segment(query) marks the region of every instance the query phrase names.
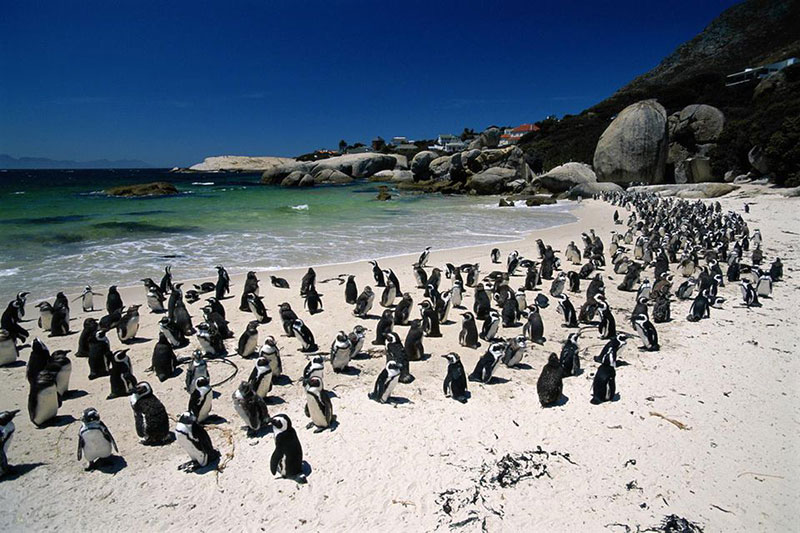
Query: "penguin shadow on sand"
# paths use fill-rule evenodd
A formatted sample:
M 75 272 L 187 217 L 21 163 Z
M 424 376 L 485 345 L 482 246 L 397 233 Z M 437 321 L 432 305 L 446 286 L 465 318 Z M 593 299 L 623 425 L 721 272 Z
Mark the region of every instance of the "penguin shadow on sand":
M 543 409 L 547 409 L 555 407 L 559 407 L 563 406 L 567 404 L 569 400 L 569 397 L 564 394 L 562 393 L 558 400 L 557 401 L 547 405 L 542 406 Z
M 147 343 L 152 341 L 154 339 L 148 338 L 139 337 L 135 337 L 133 338 L 128 340 L 123 343 L 123 344 L 127 346 Z
M 362 372 L 360 368 L 348 365 L 348 366 L 342 369 L 339 373 L 344 375 L 351 376 L 359 376 Z
M 65 427 L 73 423 L 79 421 L 71 415 L 67 414 L 62 415 L 58 415 L 54 417 L 39 427 L 44 428 Z
M 82 398 L 89 395 L 88 391 L 76 389 L 72 390 L 66 391 L 62 397 L 62 400 L 72 400 Z
M 533 370 L 533 367 L 526 363 L 519 363 L 512 367 L 511 366 L 512 370 L 525 370 L 525 371 L 529 370 Z
M 278 396 L 269 395 L 264 398 L 264 402 L 268 405 L 278 405 L 285 404 L 286 402 L 282 397 Z
M 92 471 L 96 471 L 105 474 L 115 475 L 128 466 L 127 461 L 121 455 L 112 455 L 104 459 L 98 460 L 94 467 L 89 470 Z
M 36 463 L 29 463 L 9 465 L 7 472 L 0 478 L 0 484 L 4 481 L 13 481 L 25 475 L 39 467 L 47 465 L 47 463 L 38 462 Z
M 19 359 L 11 363 L 5 365 L 0 368 L 2 368 L 6 369 L 17 368 L 21 367 L 26 366 L 27 363 L 23 360 Z
M 219 425 L 228 423 L 228 420 L 224 417 L 220 415 L 216 414 L 211 414 L 201 423 L 204 425 Z
M 273 385 L 284 386 L 290 385 L 294 384 L 290 377 L 284 374 L 282 374 L 282 375 L 278 377 L 273 379 Z

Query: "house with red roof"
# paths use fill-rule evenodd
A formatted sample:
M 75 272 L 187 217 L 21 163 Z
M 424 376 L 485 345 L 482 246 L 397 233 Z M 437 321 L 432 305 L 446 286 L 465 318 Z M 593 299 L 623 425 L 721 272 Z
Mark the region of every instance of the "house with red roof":
M 523 136 L 527 133 L 538 131 L 540 130 L 539 126 L 532 124 L 523 124 L 513 128 L 504 130 L 503 134 L 501 136 L 500 146 L 512 144 L 516 144 L 522 136 Z

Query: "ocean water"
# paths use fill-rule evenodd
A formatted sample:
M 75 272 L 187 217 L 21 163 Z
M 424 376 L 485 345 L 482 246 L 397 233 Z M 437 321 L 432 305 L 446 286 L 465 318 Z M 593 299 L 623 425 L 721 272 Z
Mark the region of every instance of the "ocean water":
M 147 276 L 159 281 L 165 265 L 171 264 L 175 279 L 216 278 L 214 266 L 222 263 L 230 273 L 365 260 L 421 250 L 425 246 L 441 249 L 518 239 L 530 231 L 573 221 L 570 203 L 539 207 L 497 208 L 497 198 L 415 194 L 393 190 L 391 202 L 375 201 L 379 184 L 367 183 L 299 189 L 258 185 L 259 174 L 169 174 L 166 170 L 141 170 L 40 170 L 0 171 L 0 296 L 4 305 L 18 290 L 32 291 L 32 301 L 53 297 L 58 290 L 75 291 L 88 284 L 101 290 L 111 284 L 128 286 Z M 164 180 L 175 184 L 181 193 L 175 196 L 136 199 L 108 197 L 102 190 L 114 185 Z

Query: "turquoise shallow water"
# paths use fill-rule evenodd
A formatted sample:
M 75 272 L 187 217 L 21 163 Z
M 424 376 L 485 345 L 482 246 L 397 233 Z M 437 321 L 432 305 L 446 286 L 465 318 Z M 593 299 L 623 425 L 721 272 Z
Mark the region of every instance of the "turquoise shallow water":
M 74 290 L 88 284 L 101 289 L 111 284 L 130 286 L 146 275 L 159 280 L 165 264 L 172 264 L 175 279 L 215 278 L 214 266 L 221 263 L 232 273 L 369 259 L 417 251 L 427 245 L 440 249 L 518 239 L 531 230 L 571 222 L 570 204 L 533 208 L 498 208 L 496 198 L 413 194 L 395 191 L 390 202 L 375 201 L 378 184 L 364 183 L 346 186 L 293 189 L 258 185 L 258 175 L 228 174 L 172 175 L 160 170 L 122 171 L 92 171 L 0 171 L 0 296 L 6 301 L 19 290 L 32 290 L 34 299 L 51 298 L 58 290 Z M 175 196 L 142 199 L 110 198 L 101 190 L 113 184 L 169 180 L 181 191 Z

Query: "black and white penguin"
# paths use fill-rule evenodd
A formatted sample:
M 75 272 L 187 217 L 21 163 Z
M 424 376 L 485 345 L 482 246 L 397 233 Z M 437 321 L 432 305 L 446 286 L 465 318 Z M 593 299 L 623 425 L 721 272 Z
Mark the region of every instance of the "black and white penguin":
M 383 307 L 392 307 L 394 303 L 397 293 L 394 283 L 388 280 L 380 298 L 380 305 Z
M 399 325 L 407 325 L 410 316 L 413 303 L 413 299 L 409 293 L 404 293 L 401 300 L 394 309 L 394 324 Z
M 480 346 L 477 328 L 474 316 L 472 313 L 466 312 L 462 314 L 462 328 L 459 335 L 459 345 L 472 348 L 477 348 Z
M 56 374 L 56 378 L 57 392 L 60 400 L 64 398 L 69 389 L 72 367 L 71 361 L 67 356 L 70 350 L 57 350 L 52 353 L 47 369 Z
M 692 295 L 694 288 L 697 283 L 696 279 L 690 277 L 679 285 L 679 286 L 675 293 L 676 297 L 680 300 L 686 300 L 692 297 Z M 735 281 L 730 279 L 729 279 L 729 281 Z
M 386 282 L 391 281 L 394 285 L 396 289 L 397 294 L 402 294 L 401 285 L 396 275 L 392 269 L 389 269 L 385 271 L 386 273 Z
M 496 310 L 492 309 L 483 323 L 481 332 L 479 336 L 482 340 L 492 341 L 497 335 L 501 322 L 501 315 Z
M 304 297 L 307 295 L 310 288 L 315 286 L 316 280 L 316 274 L 313 268 L 309 268 L 306 273 L 303 277 L 301 281 L 300 296 Z
M 262 324 L 268 324 L 271 320 L 265 307 L 262 301 L 263 297 L 258 296 L 253 293 L 248 293 L 247 297 L 247 301 L 250 312 L 252 313 L 257 321 Z
M 393 392 L 398 382 L 401 371 L 400 364 L 394 360 L 389 360 L 386 365 L 377 378 L 372 391 L 368 396 L 371 399 L 380 403 L 387 403 L 390 399 Z
M 295 335 L 301 342 L 301 346 L 300 351 L 305 352 L 313 352 L 318 350 L 318 347 L 315 341 L 314 335 L 301 319 L 297 319 L 293 324 Z
M 507 342 L 502 362 L 509 368 L 513 368 L 520 364 L 525 354 L 527 346 L 527 340 L 523 335 L 519 335 L 512 338 Z
M 255 393 L 250 383 L 246 381 L 242 381 L 237 389 L 232 396 L 235 410 L 243 420 L 248 428 L 248 436 L 254 436 L 261 428 L 266 426 L 269 420 L 268 406 L 263 398 Z
M 270 365 L 273 383 L 278 381 L 283 374 L 282 369 L 282 361 L 279 347 L 277 345 L 275 338 L 272 336 L 267 336 L 259 351 L 259 357 L 267 359 Z
M 744 279 L 740 281 L 742 296 L 744 302 L 746 307 L 760 307 L 761 305 L 758 299 L 758 295 L 755 289 L 749 280 L 744 280 Z
M 604 357 L 593 378 L 592 391 L 592 396 L 590 403 L 597 405 L 601 403 L 613 400 L 616 393 L 616 385 L 615 381 L 616 373 L 615 367 L 617 363 L 609 357 Z
M 694 322 L 701 320 L 701 319 L 710 317 L 709 289 L 703 289 L 695 298 L 689 309 L 689 313 L 687 317 L 687 320 Z
M 175 308 L 178 302 L 183 302 L 183 293 L 181 288 L 183 284 L 181 283 L 174 284 L 168 300 L 167 310 L 168 316 L 169 320 L 174 321 L 174 312 Z M 199 295 L 197 297 L 199 300 Z
M 394 312 L 387 308 L 382 314 L 380 319 L 377 324 L 375 334 L 376 334 L 375 338 L 372 342 L 373 345 L 384 345 L 386 341 L 386 335 L 393 331 Z
M 314 285 L 310 285 L 305 295 L 305 299 L 304 306 L 308 309 L 310 314 L 313 315 L 322 312 L 323 310 L 322 302 L 320 294 L 317 291 Z
M 580 373 L 580 362 L 578 342 L 579 333 L 570 333 L 567 338 L 562 348 L 559 360 L 559 362 L 562 368 L 562 373 L 563 377 L 576 376 Z
M 527 321 L 523 327 L 523 335 L 530 341 L 540 344 L 544 344 L 544 324 L 540 313 L 539 308 L 535 303 L 528 307 L 528 314 Z
M 60 306 L 53 308 L 50 326 L 50 337 L 66 336 L 70 333 L 69 318 L 68 310 Z
M 192 359 L 186 370 L 185 381 L 185 390 L 190 394 L 196 389 L 196 381 L 201 377 L 210 378 L 206 360 L 204 359 L 202 350 L 195 350 L 192 355 Z
M 436 301 L 436 311 L 440 324 L 446 324 L 451 323 L 449 320 L 449 315 L 452 309 L 452 289 L 444 292 Z
M 540 403 L 544 407 L 551 406 L 560 400 L 563 390 L 562 367 L 560 363 L 559 358 L 555 353 L 551 353 L 546 364 L 543 368 L 537 381 L 537 391 Z
M 278 277 L 271 275 L 270 278 L 272 286 L 276 288 L 283 289 L 289 289 L 290 287 L 288 281 L 283 278 Z
M 642 314 L 638 314 L 633 317 L 633 326 L 640 338 L 643 348 L 648 351 L 658 351 L 659 349 L 658 336 L 655 328 L 646 315 Z
M 601 339 L 609 339 L 616 336 L 616 322 L 610 307 L 602 294 L 597 294 L 595 300 L 599 305 L 598 309 L 600 313 L 600 321 L 598 326 L 598 330 Z
M 351 354 L 350 358 L 352 359 L 359 355 L 362 351 L 363 347 L 366 337 L 366 328 L 360 325 L 356 325 L 348 336 L 351 344 Z
M 128 344 L 134 340 L 139 328 L 139 322 L 140 318 L 139 311 L 140 305 L 134 305 L 129 307 L 128 307 L 118 323 L 116 328 L 119 340 L 124 344 Z
M 566 293 L 561 293 L 558 297 L 559 302 L 557 311 L 563 316 L 564 320 L 563 327 L 570 328 L 575 328 L 579 326 L 577 315 L 574 307 Z
M 60 404 L 58 393 L 55 373 L 48 370 L 42 370 L 36 376 L 30 384 L 30 390 L 28 400 L 28 408 L 30 419 L 36 427 L 41 427 L 49 421 L 56 417 Z
M 98 463 L 112 456 L 113 452 L 119 453 L 117 445 L 111 433 L 108 428 L 101 420 L 98 411 L 91 407 L 84 410 L 81 421 L 82 423 L 78 433 L 78 441 L 77 458 L 79 461 L 83 459 L 87 461 L 86 471 L 92 470 Z
M 233 332 L 229 327 L 229 323 L 226 319 L 225 315 L 224 308 L 216 298 L 208 298 L 208 304 L 202 308 L 204 318 L 207 323 L 212 324 L 216 327 L 220 334 L 225 339 L 234 338 Z
M 756 290 L 757 294 L 761 297 L 770 298 L 772 293 L 773 285 L 773 281 L 771 275 L 767 273 L 763 272 L 760 276 L 756 286 Z
M 780 258 L 776 258 L 771 265 L 770 268 L 769 274 L 773 282 L 781 281 L 783 278 L 783 265 Z
M 181 329 L 166 316 L 159 321 L 159 333 L 165 337 L 172 347 L 177 348 L 185 347 L 189 343 L 188 340 Z
M 387 335 L 386 352 L 386 357 L 387 361 L 394 361 L 399 365 L 400 371 L 399 382 L 407 384 L 413 382 L 415 378 L 410 372 L 409 356 L 397 333 L 393 332 Z M 411 339 L 406 340 L 414 342 L 414 338 L 418 337 L 421 344 L 421 330 L 418 321 L 413 321 L 416 323 L 416 330 Z M 415 327 L 413 322 L 411 328 Z
M 478 263 L 461 265 L 460 270 L 466 274 L 466 278 L 464 280 L 464 285 L 468 287 L 473 287 L 475 286 L 480 275 L 480 268 Z
M 434 308 L 430 301 L 424 300 L 419 306 L 422 319 L 422 329 L 426 336 L 431 337 L 441 337 L 440 325 L 438 312 Z
M 617 334 L 616 336 L 608 340 L 602 349 L 600 354 L 594 358 L 595 361 L 601 363 L 608 358 L 612 362 L 614 367 L 616 367 L 619 353 L 627 345 L 627 337 L 623 334 Z
M 81 301 L 82 310 L 85 312 L 91 312 L 95 311 L 94 304 L 94 296 L 102 296 L 102 293 L 97 293 L 93 292 L 92 287 L 87 285 L 84 289 L 80 296 L 75 299 L 80 299 Z
M 556 297 L 560 296 L 564 290 L 566 285 L 567 280 L 567 276 L 565 272 L 561 271 L 556 277 L 553 281 L 551 285 L 550 292 L 551 296 Z
M 416 265 L 422 268 L 426 267 L 428 262 L 429 257 L 431 248 L 430 246 L 427 246 L 420 255 Z
M 39 309 L 38 327 L 44 331 L 50 331 L 52 322 L 53 308 L 51 304 L 46 301 L 38 303 L 35 307 Z
M 19 350 L 15 341 L 5 329 L 0 329 L 0 367 L 15 364 L 19 357 Z
M 218 277 L 217 282 L 215 286 L 215 293 L 217 300 L 222 300 L 226 295 L 230 293 L 230 278 L 226 270 L 223 266 L 219 265 L 220 266 L 216 266 Z
M 195 387 L 190 396 L 188 407 L 188 411 L 193 415 L 197 422 L 201 424 L 209 417 L 212 406 L 213 393 L 208 378 L 204 376 L 200 376 L 195 381 Z
M 417 288 L 425 288 L 428 283 L 428 276 L 426 271 L 422 267 L 416 266 L 414 268 L 414 274 Z
M 160 290 L 158 291 L 150 289 L 146 294 L 146 302 L 148 307 L 152 313 L 156 313 L 158 314 L 166 312 L 166 309 L 164 305 L 166 298 Z
M 493 248 L 490 253 L 490 258 L 492 263 L 495 264 L 499 264 L 500 262 L 501 253 L 499 249 L 500 248 Z
M 330 353 L 330 361 L 334 372 L 339 373 L 343 371 L 348 367 L 352 353 L 352 345 L 347 334 L 343 331 L 339 331 L 336 338 L 332 343 Z M 391 316 L 388 317 L 391 321 Z
M 19 410 L 8 410 L 0 412 L 0 478 L 12 471 L 12 467 L 8 464 L 8 451 L 16 429 L 13 420 L 15 416 L 19 413 Z
M 237 349 L 237 354 L 244 358 L 248 358 L 254 356 L 258 348 L 258 330 L 259 322 L 255 320 L 249 322 L 245 330 L 239 338 Z
M 503 327 L 507 328 L 516 327 L 517 325 L 517 319 L 521 316 L 520 311 L 519 302 L 515 294 L 508 298 L 507 298 L 502 307 L 502 315 L 501 313 Z
M 49 349 L 39 338 L 35 338 L 31 347 L 31 353 L 26 368 L 26 378 L 30 384 L 35 380 L 38 373 L 46 369 L 51 360 L 51 354 Z
M 336 418 L 333 412 L 333 408 L 330 393 L 323 388 L 322 380 L 318 378 L 312 378 L 304 384 L 306 395 L 305 415 L 312 420 L 307 426 L 307 430 L 314 426 L 314 432 L 318 433 L 330 428 Z
M 580 292 L 580 276 L 575 271 L 571 271 L 567 273 L 568 285 L 568 290 L 571 292 L 576 293 Z
M 451 303 L 452 307 L 457 308 L 463 308 L 462 302 L 464 289 L 463 288 L 463 283 L 459 280 L 454 280 L 451 290 L 450 289 Z
M 664 323 L 671 320 L 671 307 L 669 295 L 662 294 L 657 297 L 653 306 L 653 310 L 652 314 L 654 323 Z
M 113 355 L 110 346 L 110 342 L 106 335 L 105 329 L 98 329 L 90 339 L 89 348 L 88 364 L 90 373 L 88 379 L 92 380 L 101 377 L 109 375 L 109 369 Z
M 373 305 L 374 298 L 374 294 L 370 286 L 365 286 L 362 292 L 358 297 L 353 311 L 354 315 L 362 318 L 366 318 Z
M 161 279 L 159 286 L 161 293 L 165 295 L 171 293 L 173 289 L 173 279 L 171 271 L 171 266 L 167 265 L 164 270 L 164 274 Z
M 514 275 L 519 265 L 520 258 L 518 250 L 513 250 L 515 251 L 510 252 L 507 258 L 507 274 L 510 276 Z
M 373 265 L 373 276 L 377 287 L 383 287 L 385 284 L 384 272 L 378 265 L 377 261 L 369 261 L 369 263 Z
M 284 414 L 279 414 L 269 420 L 271 431 L 275 439 L 275 449 L 270 460 L 270 470 L 275 478 L 292 479 L 299 483 L 306 483 L 306 478 L 303 472 L 303 455 L 302 448 L 296 433 L 288 416 Z
M 475 287 L 473 310 L 476 319 L 481 320 L 485 320 L 488 316 L 491 309 L 491 301 L 482 283 L 480 283 Z
M 419 320 L 414 320 L 411 323 L 404 342 L 404 350 L 409 361 L 421 361 L 424 357 L 424 352 L 423 341 L 424 331 Z
M 185 336 L 195 335 L 196 331 L 192 323 L 191 316 L 182 300 L 175 303 L 173 323 L 182 331 Z
M 116 311 L 121 311 L 124 307 L 122 299 L 115 285 L 109 286 L 109 288 L 106 300 L 106 309 L 108 314 L 112 314 Z
M 305 383 L 314 376 L 323 380 L 324 368 L 324 360 L 322 356 L 316 355 L 317 356 L 310 357 L 308 362 L 304 368 L 302 381 Z
M 358 291 L 354 275 L 348 275 L 347 280 L 345 284 L 345 300 L 347 304 L 355 304 L 358 297 Z
M 198 325 L 196 338 L 205 356 L 211 357 L 224 356 L 227 352 L 222 336 L 215 325 L 203 322 Z
M 191 412 L 186 412 L 181 414 L 176 424 L 175 431 L 175 436 L 178 443 L 189 456 L 191 460 L 179 466 L 177 469 L 188 472 L 193 472 L 199 468 L 207 467 L 217 461 L 220 457 L 219 451 L 215 449 L 209 435 L 205 429 Z
M 239 310 L 245 312 L 250 311 L 249 305 L 246 297 L 251 293 L 258 296 L 260 292 L 258 279 L 255 272 L 249 271 L 246 276 L 246 277 L 242 294 L 240 301 L 240 305 Z
M 138 383 L 130 399 L 135 421 L 136 431 L 140 439 L 140 443 L 146 445 L 158 445 L 168 443 L 173 437 L 169 428 L 169 420 L 166 409 L 160 400 L 155 396 L 149 383 L 143 381 Z
M 458 354 L 453 352 L 441 356 L 448 361 L 447 371 L 443 383 L 443 390 L 446 397 L 452 398 L 462 403 L 466 403 L 468 398 L 467 381 L 465 370 Z
M 248 380 L 254 392 L 259 396 L 266 399 L 272 389 L 273 382 L 272 375 L 272 371 L 269 360 L 264 357 L 259 357 L 256 361 L 254 366 L 248 378 Z
M 152 368 L 160 382 L 163 382 L 176 374 L 178 362 L 172 346 L 163 334 L 160 333 L 158 341 L 154 347 L 151 362 Z
M 501 342 L 496 342 L 491 344 L 486 352 L 478 361 L 473 371 L 469 376 L 469 380 L 488 384 L 491 380 L 497 366 L 502 359 L 505 353 L 505 345 Z
M 144 286 L 146 295 L 152 292 L 160 298 L 162 303 L 165 299 L 159 285 L 154 282 L 152 278 L 146 277 L 148 278 L 143 278 L 139 281 L 142 281 Z
M 570 241 L 565 252 L 565 258 L 569 261 L 574 264 L 580 264 L 582 259 L 581 257 L 581 253 L 577 246 L 575 245 L 574 241 Z
M 284 302 L 279 305 L 279 315 L 282 322 L 282 325 L 285 335 L 289 337 L 294 337 L 294 333 L 293 324 L 298 318 L 297 314 L 293 310 L 288 302 Z
M 106 399 L 112 399 L 131 395 L 138 384 L 132 372 L 132 365 L 128 353 L 128 349 L 124 350 L 118 350 L 113 353 L 109 375 L 110 385 L 110 393 Z

